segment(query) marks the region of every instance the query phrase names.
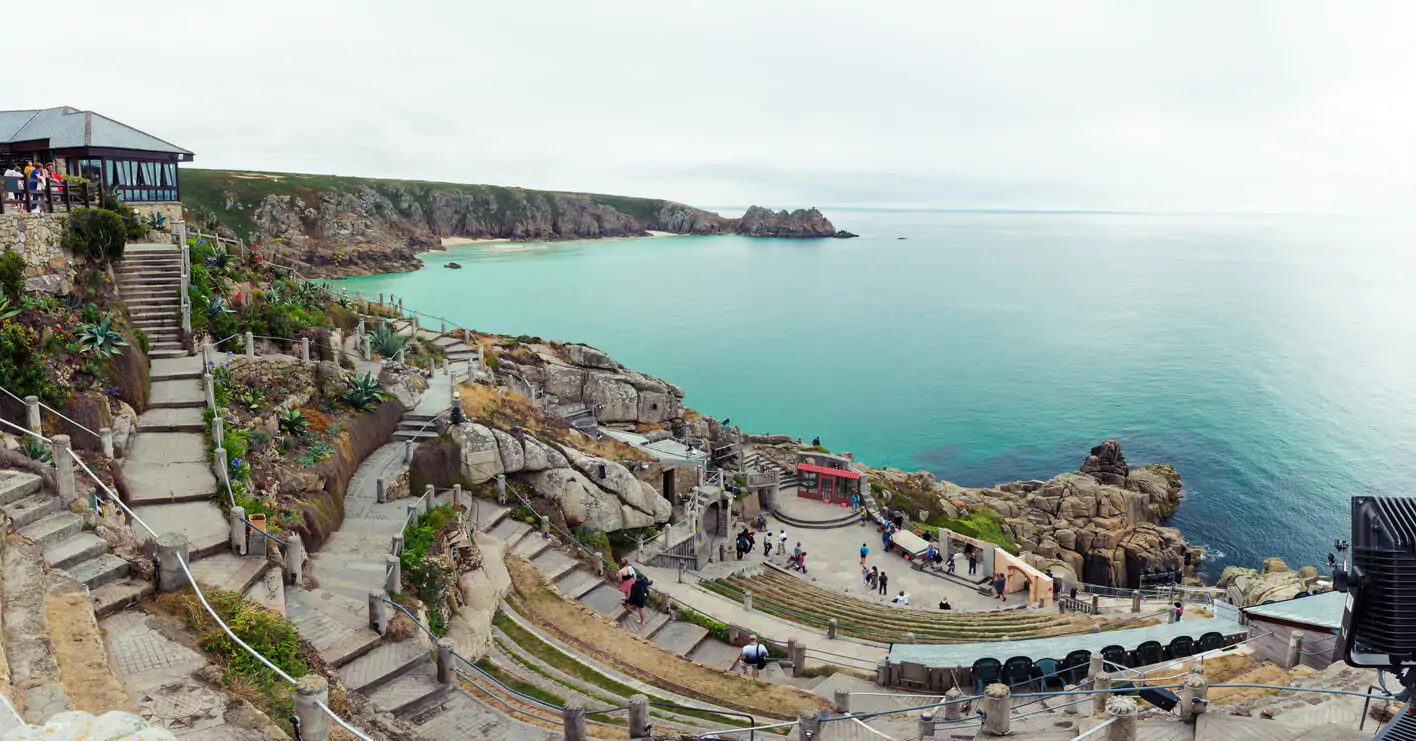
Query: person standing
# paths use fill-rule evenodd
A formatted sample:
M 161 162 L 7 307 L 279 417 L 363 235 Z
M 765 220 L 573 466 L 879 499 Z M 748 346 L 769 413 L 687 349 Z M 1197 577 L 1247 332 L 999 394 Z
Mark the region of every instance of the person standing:
M 863 570 L 865 568 L 867 559 L 869 553 L 869 549 L 866 543 L 862 543 L 859 551 L 860 561 Z
M 652 582 L 647 576 L 640 574 L 633 582 L 627 598 L 623 604 L 630 613 L 637 614 L 639 621 L 639 627 L 643 627 L 645 623 L 645 615 L 644 608 L 646 607 L 649 593 L 649 588 Z
M 1006 602 L 1005 592 L 1007 584 L 1007 579 L 1005 574 L 1001 571 L 995 574 L 993 584 L 997 599 Z
M 627 561 L 622 563 L 622 568 L 616 573 L 620 580 L 620 588 L 623 594 L 625 601 L 629 599 L 631 589 L 635 580 L 637 573 L 633 566 Z
M 971 550 L 968 554 L 968 575 L 975 575 L 977 571 L 977 552 Z
M 880 595 L 884 595 L 888 594 L 888 575 L 883 571 L 879 573 L 878 588 L 878 592 Z
M 779 534 L 777 543 L 779 551 L 784 557 L 787 555 L 787 551 L 786 547 L 788 539 L 784 529 L 782 529 Z
M 37 213 L 41 211 L 40 203 L 46 188 L 46 182 L 44 170 L 38 167 L 34 167 L 28 171 L 28 182 L 31 198 L 31 208 L 32 212 Z
M 877 566 L 872 566 L 867 577 L 867 581 L 869 588 L 873 590 L 877 588 L 879 577 L 879 571 Z
M 1174 612 L 1175 622 L 1181 622 L 1184 610 L 1183 603 L 1177 600 L 1174 604 Z
M 769 532 L 764 538 L 764 559 L 770 558 L 773 544 L 773 540 Z

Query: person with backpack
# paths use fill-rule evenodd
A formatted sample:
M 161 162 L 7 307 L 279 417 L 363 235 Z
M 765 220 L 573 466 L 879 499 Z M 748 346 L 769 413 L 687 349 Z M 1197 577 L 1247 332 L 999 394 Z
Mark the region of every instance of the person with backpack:
M 862 543 L 859 552 L 861 565 L 863 569 L 866 565 L 867 558 L 869 553 L 869 549 L 866 543 Z
M 1177 600 L 1174 604 L 1174 622 L 1181 622 L 1182 620 L 1184 610 L 1183 603 Z
M 626 601 L 629 598 L 631 589 L 637 575 L 636 569 L 625 560 L 617 574 L 620 580 L 620 588 Z
M 626 599 L 623 603 L 628 611 L 638 615 L 640 628 L 645 625 L 645 614 L 644 609 L 648 603 L 649 589 L 653 582 L 646 576 L 640 573 L 633 582 Z
M 750 635 L 748 644 L 744 645 L 737 662 L 742 665 L 744 674 L 750 674 L 753 679 L 758 679 L 760 672 L 767 667 L 768 651 L 766 647 L 758 643 L 757 635 Z

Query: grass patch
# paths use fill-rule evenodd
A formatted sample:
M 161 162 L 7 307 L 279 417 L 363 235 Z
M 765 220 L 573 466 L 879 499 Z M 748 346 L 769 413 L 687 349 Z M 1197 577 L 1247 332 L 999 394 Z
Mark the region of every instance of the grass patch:
M 566 675 L 595 686 L 620 697 L 627 698 L 637 694 L 641 694 L 640 690 L 625 685 L 577 661 L 523 628 L 499 610 L 493 618 L 493 624 L 507 635 L 519 648 Z M 731 726 L 742 724 L 742 719 L 723 716 L 706 711 L 674 709 L 675 714 Z M 671 703 L 669 699 L 646 694 L 650 702 Z
M 941 513 L 932 515 L 926 522 L 925 526 L 931 526 L 936 537 L 940 527 L 963 535 L 994 543 L 1002 547 L 1013 555 L 1019 555 L 1020 549 L 1018 545 L 1003 527 L 1002 517 L 991 510 L 980 510 L 959 518 L 950 518 Z

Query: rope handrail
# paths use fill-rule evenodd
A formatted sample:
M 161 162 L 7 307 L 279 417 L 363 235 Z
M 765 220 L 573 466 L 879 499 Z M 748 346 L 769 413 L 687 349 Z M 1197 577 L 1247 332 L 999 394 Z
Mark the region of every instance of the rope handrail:
M 563 723 L 563 719 L 553 719 L 538 715 L 512 705 L 480 685 L 470 676 L 462 670 L 454 669 L 454 672 L 462 679 L 475 687 L 486 695 L 491 699 L 495 700 L 512 712 L 517 713 L 549 723 L 554 724 Z
M 316 702 L 316 705 L 327 715 L 342 727 L 362 741 L 374 741 L 370 737 L 355 728 L 341 718 L 336 714 L 323 702 Z
M 102 439 L 99 433 L 95 432 L 81 423 L 65 415 L 58 410 L 39 400 L 38 406 L 69 422 L 98 439 Z M 0 391 L 25 405 L 26 401 L 7 389 L 0 387 Z
M 1107 728 L 1116 722 L 1117 718 L 1113 717 L 1083 733 L 1076 737 L 1077 740 L 1088 738 Z
M 238 645 L 290 684 L 296 684 L 296 680 L 268 659 L 252 648 L 238 637 L 220 617 L 209 604 L 197 583 L 186 562 L 185 558 L 179 553 L 176 557 L 178 562 L 202 605 L 228 636 Z
M 252 530 L 259 533 L 268 539 L 284 547 L 288 545 L 287 541 L 279 538 L 271 534 L 264 529 L 258 528 L 246 517 L 241 517 L 242 521 L 246 523 L 250 528 Z

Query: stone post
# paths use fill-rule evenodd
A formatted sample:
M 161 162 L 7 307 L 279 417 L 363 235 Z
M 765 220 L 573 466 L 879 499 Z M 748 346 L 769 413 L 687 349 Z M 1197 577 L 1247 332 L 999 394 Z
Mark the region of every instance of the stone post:
M 301 359 L 303 363 L 308 365 L 311 361 L 310 356 L 310 342 L 308 337 L 301 337 Z
M 412 337 L 416 339 L 419 328 L 419 318 L 416 310 L 411 316 Z
M 247 549 L 247 537 L 246 533 L 247 527 L 245 520 L 246 513 L 243 507 L 237 506 L 231 508 L 229 513 L 230 531 L 230 542 L 233 555 L 242 556 L 246 555 Z
M 366 334 L 366 330 L 365 319 L 361 317 L 359 320 L 356 332 L 357 336 L 361 338 Z
M 460 484 L 454 484 L 452 492 L 452 502 L 455 508 L 462 508 L 464 499 L 463 495 L 464 493 Z M 471 510 L 470 506 L 471 502 L 469 501 L 467 509 Z
M 377 503 L 387 503 L 387 478 L 382 476 L 381 476 L 376 479 L 376 499 Z
M 113 460 L 115 456 L 115 449 L 112 429 L 108 427 L 99 428 L 99 435 L 103 454 L 106 460 Z
M 1105 707 L 1107 714 L 1115 720 L 1108 729 L 1108 741 L 1136 741 L 1137 733 L 1138 707 L 1135 698 L 1123 695 L 1110 697 L 1106 702 Z
M 806 707 L 799 711 L 798 719 L 799 721 L 799 733 L 798 737 L 804 741 L 809 738 L 816 738 L 820 737 L 821 727 L 820 711 L 814 707 Z
M 362 356 L 364 360 L 368 361 L 372 360 L 372 354 L 371 339 L 370 335 L 364 334 L 361 342 L 362 350 Z
M 905 635 L 905 642 L 909 644 L 913 644 L 917 643 L 917 637 L 915 633 L 911 632 L 907 632 Z
M 213 464 L 218 482 L 218 487 L 221 488 L 221 483 L 227 481 L 228 467 L 227 453 L 224 448 L 218 447 L 213 452 Z
M 843 689 L 835 689 L 833 701 L 835 710 L 837 714 L 845 715 L 850 713 L 850 691 Z
M 411 464 L 413 460 L 414 450 L 416 442 L 411 439 L 405 441 L 404 454 L 404 462 L 407 464 Z
M 649 707 L 647 697 L 641 693 L 629 697 L 628 720 L 629 739 L 647 739 L 651 737 Z
M 386 636 L 389 619 L 389 609 L 385 599 L 386 593 L 381 590 L 369 592 L 369 627 L 374 630 L 381 636 Z
M 416 502 L 406 504 L 406 513 L 405 522 L 410 524 L 415 523 L 420 519 L 419 506 Z
M 213 438 L 217 447 L 224 447 L 224 418 L 219 415 L 215 415 L 212 420 L 212 428 Z
M 39 400 L 37 396 L 25 396 L 24 401 L 26 408 L 26 424 L 29 430 L 42 434 L 41 423 L 41 410 L 39 404 Z
M 1134 590 L 1132 594 L 1132 600 L 1131 613 L 1139 613 L 1141 610 L 1141 592 L 1138 590 Z
M 436 506 L 436 494 L 434 485 L 428 484 L 425 488 L 424 494 L 421 501 L 420 508 L 420 516 L 426 513 Z
M 447 332 L 447 322 L 445 317 L 441 317 L 441 328 L 440 333 L 445 335 Z
M 563 734 L 566 741 L 587 741 L 585 713 L 586 709 L 583 701 L 576 699 L 568 699 L 562 709 L 563 719 Z
M 1302 649 L 1305 637 L 1305 632 L 1296 630 L 1290 634 L 1284 665 L 1285 670 L 1291 670 L 1300 664 L 1302 659 Z M 57 451 L 59 436 L 55 437 Z
M 550 522 L 548 516 L 542 515 L 540 519 L 540 531 L 543 538 L 549 538 L 550 534 Z
M 206 395 L 207 406 L 214 411 L 216 410 L 216 405 L 214 397 L 214 380 L 211 373 L 205 373 L 203 376 L 203 382 Z
M 450 378 L 452 374 L 451 369 L 450 361 L 445 355 L 442 364 L 442 369 L 444 374 Z M 455 396 L 455 386 L 453 389 L 453 393 Z
M 254 336 L 252 332 L 248 331 L 244 333 L 245 347 L 245 353 L 248 358 L 254 358 L 255 356 Z
M 404 537 L 401 533 L 391 536 L 391 553 L 394 555 L 400 555 L 404 546 Z
M 1065 714 L 1074 715 L 1078 714 L 1080 702 L 1085 696 L 1076 694 L 1077 686 L 1069 683 L 1064 686 L 1064 690 L 1066 701 Z
M 957 687 L 953 687 L 946 692 L 944 699 L 948 704 L 943 707 L 945 721 L 956 721 L 962 718 L 963 703 L 961 702 L 963 695 L 962 691 Z
M 807 647 L 803 643 L 798 643 L 794 646 L 789 645 L 789 654 L 793 664 L 792 676 L 803 676 L 806 669 L 806 659 Z
M 753 608 L 753 596 L 751 590 L 744 590 L 744 596 L 742 604 L 744 611 L 751 612 Z
M 838 628 L 838 622 L 836 618 L 832 618 L 828 621 L 827 632 L 827 638 L 833 640 L 837 638 Z
M 921 739 L 930 738 L 935 737 L 935 714 L 929 710 L 924 710 L 919 717 L 919 735 Z
M 1208 686 L 1208 681 L 1202 665 L 1194 665 L 1183 679 L 1180 694 L 1181 699 L 1177 709 L 1179 716 L 1182 720 L 1189 720 L 1202 713 L 1206 710 Z
M 317 675 L 305 675 L 297 681 L 293 694 L 295 714 L 299 721 L 299 737 L 304 741 L 327 741 L 330 737 L 330 718 L 318 705 L 328 703 L 328 683 L 325 678 Z
M 496 478 L 497 498 L 498 504 L 503 506 L 507 504 L 506 489 L 506 481 L 505 476 L 498 474 Z
M 1105 661 L 1103 656 L 1098 652 L 1091 655 L 1089 664 L 1088 677 L 1093 678 L 1101 674 L 1106 672 Z
M 52 436 L 53 458 L 56 468 L 56 482 L 61 503 L 67 505 L 78 498 L 74 472 L 74 460 L 70 437 L 62 434 Z
M 980 704 L 985 715 L 982 728 L 985 735 L 1004 736 L 1011 734 L 1011 691 L 1007 685 L 995 683 L 985 688 L 983 697 Z
M 178 590 L 188 582 L 179 558 L 184 561 L 188 558 L 189 544 L 187 536 L 181 533 L 166 533 L 159 536 L 156 541 L 157 555 L 159 559 L 158 570 L 158 592 L 168 593 Z
M 287 575 L 287 582 L 299 586 L 302 582 L 303 556 L 303 544 L 299 533 L 288 536 L 285 551 L 285 563 Z
M 385 558 L 385 569 L 388 576 L 385 588 L 389 593 L 394 595 L 401 594 L 401 559 L 393 555 L 387 555 Z
M 1100 611 L 1099 596 L 1094 594 L 1091 599 L 1092 613 L 1094 615 L 1100 615 Z
M 1106 699 L 1111 696 L 1108 693 L 1112 685 L 1112 679 L 1109 673 L 1104 672 L 1093 676 L 1091 689 L 1096 692 L 1092 695 L 1093 701 L 1093 715 L 1100 714 L 1106 710 Z
M 469 345 L 469 347 L 471 343 L 470 338 L 470 331 L 464 328 L 462 331 L 463 343 Z
M 437 679 L 440 684 L 449 685 L 455 681 L 454 662 L 453 654 L 455 645 L 451 638 L 442 638 L 437 641 L 436 652 Z

